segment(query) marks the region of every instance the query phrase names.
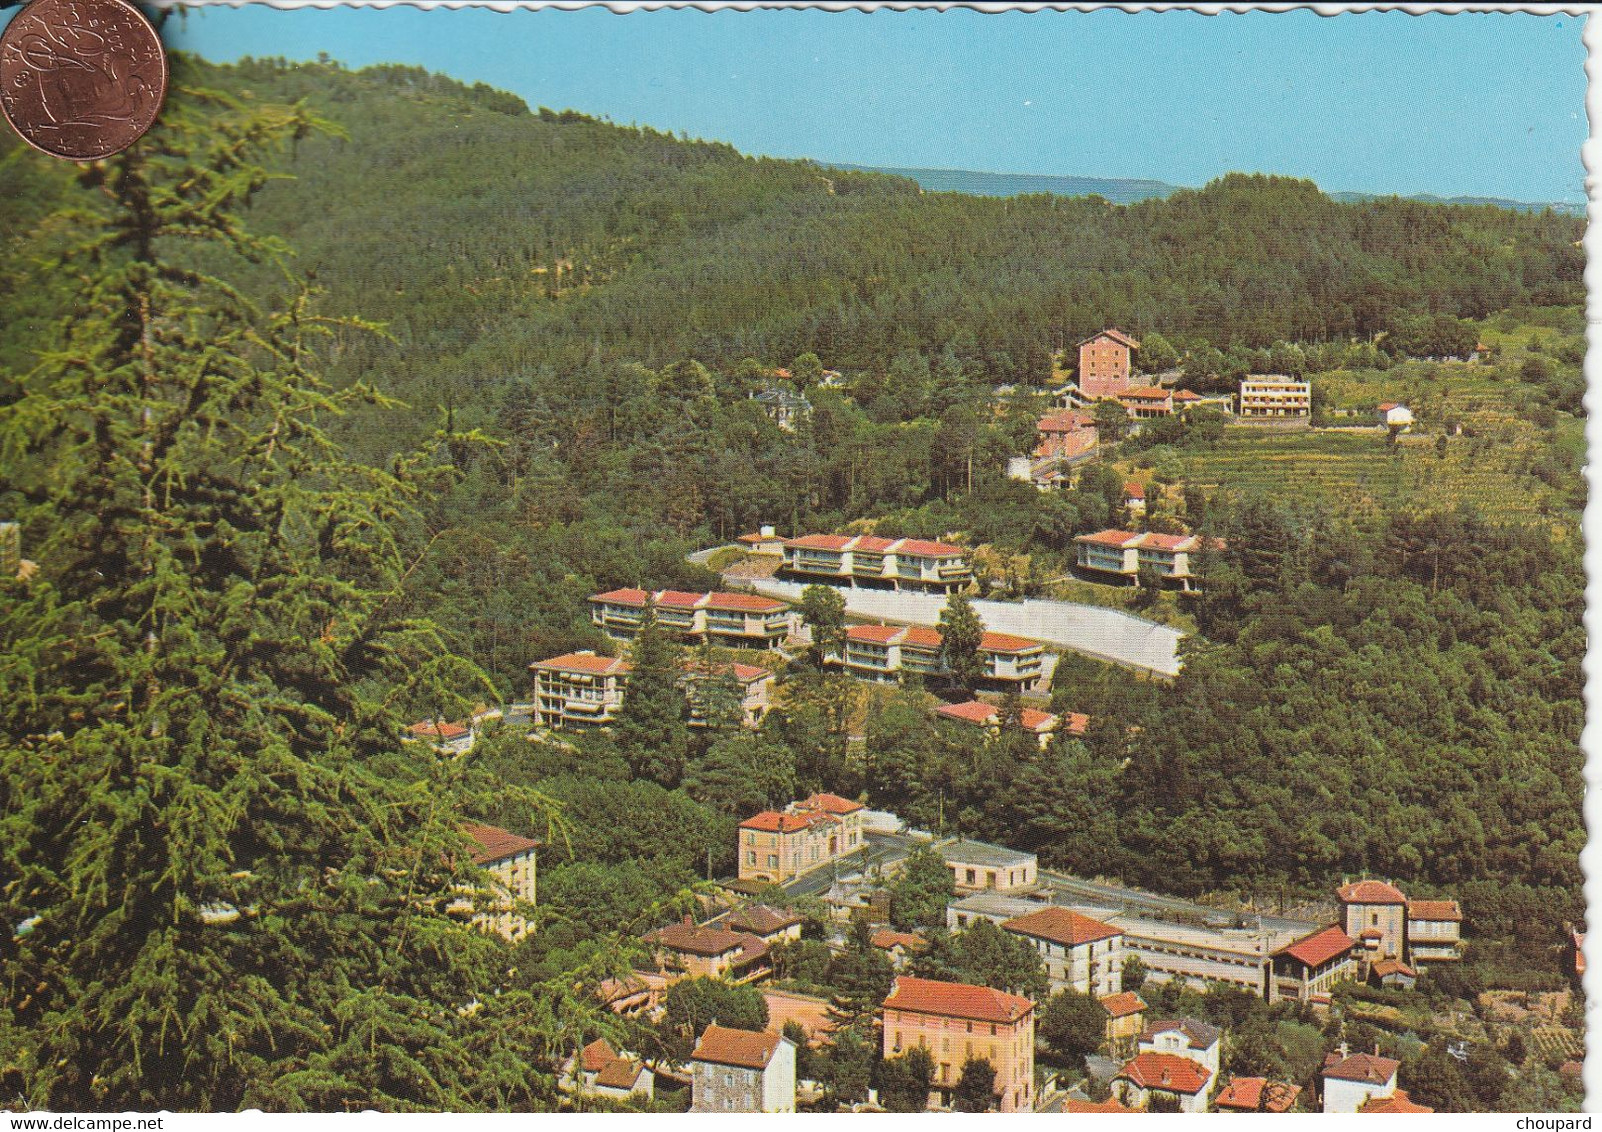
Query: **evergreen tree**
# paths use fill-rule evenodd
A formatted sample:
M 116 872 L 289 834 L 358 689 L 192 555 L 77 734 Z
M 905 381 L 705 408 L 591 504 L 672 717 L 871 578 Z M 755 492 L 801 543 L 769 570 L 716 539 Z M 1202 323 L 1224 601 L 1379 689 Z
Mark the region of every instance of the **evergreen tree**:
M 960 1112 L 976 1113 L 989 1112 L 996 1108 L 998 1101 L 998 1094 L 995 1086 L 996 1078 L 995 1068 L 988 1059 L 970 1058 L 963 1065 L 960 1078 L 953 1093 L 954 1107 Z
M 647 778 L 669 788 L 677 786 L 685 769 L 688 739 L 684 717 L 686 700 L 681 685 L 680 652 L 658 621 L 654 601 L 648 600 L 629 653 L 630 675 L 615 727 L 617 742 L 629 760 L 634 777 Z
M 846 638 L 846 605 L 844 597 L 837 587 L 816 584 L 807 586 L 803 589 L 798 609 L 802 619 L 811 632 L 811 654 L 815 663 L 821 663 L 824 658 L 842 653 Z
M 397 457 L 387 471 L 353 462 L 327 438 L 327 424 L 353 407 L 386 403 L 362 384 L 333 391 L 316 372 L 318 345 L 361 324 L 319 316 L 306 288 L 281 309 L 257 309 L 223 279 L 195 265 L 277 261 L 283 247 L 247 233 L 238 216 L 269 176 L 262 158 L 324 125 L 302 107 L 248 106 L 189 89 L 170 100 L 161 125 L 118 158 L 81 168 L 71 209 L 56 222 L 69 244 L 58 265 L 75 301 L 32 371 L 7 375 L 13 394 L 0 413 L 6 508 L 22 522 L 41 566 L 32 583 L 0 591 L 0 875 L 0 922 L 29 928 L 0 935 L 0 1061 L 18 1069 L 27 1107 L 82 1110 L 379 1108 L 434 1110 L 537 1102 L 560 1044 L 547 989 L 508 980 L 505 946 L 448 916 L 454 885 L 470 877 L 449 766 L 425 755 L 410 783 L 375 772 L 375 760 L 396 753 L 406 691 L 437 702 L 441 680 L 463 675 L 431 625 L 406 613 L 404 595 L 419 548 L 403 541 L 418 499 L 440 487 L 439 458 Z M 496 1020 L 520 1080 L 507 1079 L 508 1060 L 474 1048 L 463 1010 L 504 990 L 527 1012 Z M 583 1001 L 568 1002 L 569 1023 L 595 1014 Z
M 944 929 L 946 908 L 954 894 L 954 883 L 951 871 L 938 852 L 926 845 L 920 845 L 908 856 L 890 888 L 890 912 L 892 923 L 898 928 L 906 931 Z
M 984 662 L 980 651 L 984 633 L 984 626 L 968 596 L 954 592 L 948 599 L 938 619 L 938 629 L 942 636 L 941 658 L 954 684 L 971 691 L 977 679 L 984 672 Z

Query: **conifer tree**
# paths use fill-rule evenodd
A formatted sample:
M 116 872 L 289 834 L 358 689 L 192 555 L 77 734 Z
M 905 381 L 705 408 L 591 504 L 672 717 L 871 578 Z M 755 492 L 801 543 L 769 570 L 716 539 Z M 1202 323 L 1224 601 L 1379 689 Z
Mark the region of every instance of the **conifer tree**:
M 686 699 L 681 686 L 680 651 L 668 638 L 658 619 L 654 603 L 648 599 L 629 656 L 631 670 L 627 688 L 616 726 L 617 741 L 629 760 L 633 776 L 652 780 L 670 789 L 677 786 L 685 770 L 688 740 L 684 717 Z
M 939 617 L 938 627 L 942 636 L 941 657 L 954 683 L 970 691 L 983 670 L 983 660 L 980 652 L 984 633 L 983 623 L 969 598 L 961 593 L 953 593 L 948 599 Z
M 402 614 L 408 570 L 417 553 L 398 536 L 440 461 L 406 457 L 384 470 L 352 463 L 327 438 L 326 423 L 351 408 L 385 401 L 363 385 L 334 391 L 315 372 L 319 336 L 359 323 L 320 318 L 305 287 L 279 310 L 259 310 L 209 267 L 279 258 L 283 248 L 246 232 L 238 215 L 270 177 L 261 158 L 324 125 L 302 107 L 247 106 L 200 90 L 177 90 L 158 128 L 116 160 L 83 167 L 71 209 L 53 222 L 71 241 L 55 271 L 75 288 L 66 316 L 30 372 L 5 375 L 16 394 L 0 412 L 3 508 L 21 522 L 40 569 L 29 584 L 0 586 L 0 1031 L 0 1063 L 15 1068 L 27 1106 L 72 1109 L 473 1108 L 489 1100 L 536 1104 L 547 1047 L 533 1040 L 542 1012 L 530 1009 L 501 1035 L 519 1054 L 521 1085 L 509 1084 L 506 1060 L 469 1047 L 464 1010 L 508 986 L 504 945 L 448 915 L 454 887 L 470 876 L 443 763 L 406 785 L 375 775 L 369 760 L 396 749 L 403 721 L 394 696 L 454 666 L 431 626 Z M 512 997 L 550 1002 L 532 985 Z

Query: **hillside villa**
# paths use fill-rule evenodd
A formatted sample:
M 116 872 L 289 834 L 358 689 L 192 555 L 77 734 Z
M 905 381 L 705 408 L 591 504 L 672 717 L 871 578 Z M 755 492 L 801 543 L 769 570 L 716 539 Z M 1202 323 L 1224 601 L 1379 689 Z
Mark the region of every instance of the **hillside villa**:
M 961 590 L 974 580 L 964 547 L 928 540 L 855 535 L 814 534 L 788 540 L 784 545 L 784 571 L 794 575 L 854 587 L 867 582 L 898 590 L 909 589 L 947 594 Z
M 1142 568 L 1150 568 L 1163 582 L 1174 582 L 1187 592 L 1196 589 L 1199 583 L 1196 571 L 1205 540 L 1199 535 L 1176 535 L 1118 530 L 1105 530 L 1074 538 L 1077 565 L 1080 569 L 1136 581 Z M 1209 541 L 1212 549 L 1221 550 L 1227 546 L 1220 538 Z

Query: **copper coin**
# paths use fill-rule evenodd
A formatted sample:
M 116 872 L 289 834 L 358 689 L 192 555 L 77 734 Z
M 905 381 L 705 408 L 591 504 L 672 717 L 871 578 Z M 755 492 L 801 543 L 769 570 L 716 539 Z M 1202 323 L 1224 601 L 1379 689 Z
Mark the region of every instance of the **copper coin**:
M 97 160 L 122 151 L 143 135 L 154 121 L 166 91 L 168 72 L 162 45 L 153 27 L 137 9 L 123 0 L 33 0 L 0 32 L 0 110 L 26 142 L 48 154 L 79 161 Z

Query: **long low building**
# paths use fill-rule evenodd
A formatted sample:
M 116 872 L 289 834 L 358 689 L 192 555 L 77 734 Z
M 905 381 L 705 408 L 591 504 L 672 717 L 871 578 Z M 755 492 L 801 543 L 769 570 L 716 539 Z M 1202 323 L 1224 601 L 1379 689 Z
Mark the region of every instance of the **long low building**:
M 847 536 L 819 534 L 788 540 L 784 546 L 784 570 L 791 574 L 844 585 L 874 584 L 898 590 L 909 589 L 948 593 L 961 590 L 974 580 L 964 547 L 942 542 L 902 538 L 894 539 L 868 535 Z
M 1123 933 L 1123 957 L 1137 956 L 1156 982 L 1180 980 L 1198 990 L 1221 981 L 1272 1000 L 1280 995 L 1272 976 L 1272 956 L 1301 939 L 1314 924 L 1298 930 L 1260 926 L 1232 927 L 1170 921 L 1127 913 L 1118 908 L 1096 905 L 1044 889 L 1032 895 L 981 892 L 955 900 L 948 908 L 947 929 L 958 932 L 979 919 L 988 919 L 999 925 L 1055 905 L 1076 911 Z
M 621 588 L 590 596 L 592 622 L 613 639 L 627 641 L 637 636 L 646 605 L 652 605 L 659 625 L 682 639 L 710 642 L 731 647 L 770 649 L 779 647 L 794 629 L 794 615 L 787 604 L 773 598 L 752 594 L 725 592 L 700 593 L 666 590 L 652 592 L 635 588 Z
M 942 655 L 943 636 L 936 630 L 917 626 L 858 625 L 848 628 L 843 654 L 835 651 L 824 658 L 831 663 L 842 664 L 854 677 L 883 682 L 893 681 L 908 673 L 927 679 L 942 679 L 950 674 Z M 980 682 L 992 687 L 1025 687 L 1038 682 L 1043 674 L 1045 648 L 1040 642 L 1011 635 L 986 631 L 982 636 L 979 650 L 982 667 Z
M 530 664 L 535 683 L 530 719 L 536 727 L 571 730 L 611 725 L 623 706 L 632 667 L 626 660 L 600 656 L 586 649 Z M 771 690 L 775 677 L 768 669 L 742 664 L 716 664 L 709 670 L 698 662 L 688 662 L 679 681 L 686 694 L 686 715 L 689 726 L 704 726 L 705 688 L 710 679 L 732 676 L 740 691 L 743 724 L 758 727 L 771 706 Z

